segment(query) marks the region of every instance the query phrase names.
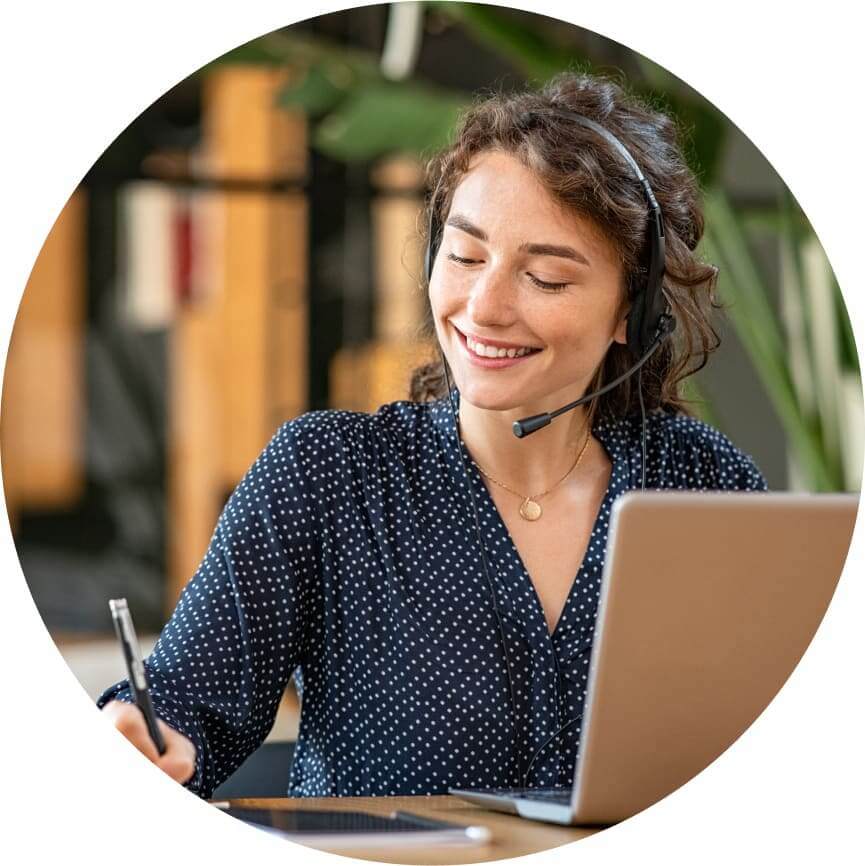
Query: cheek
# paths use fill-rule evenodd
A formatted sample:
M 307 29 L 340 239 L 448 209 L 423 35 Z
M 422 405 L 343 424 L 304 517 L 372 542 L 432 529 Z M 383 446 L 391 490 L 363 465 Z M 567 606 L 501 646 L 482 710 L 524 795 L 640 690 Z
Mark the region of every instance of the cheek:
M 434 274 L 428 288 L 428 296 L 431 308 L 435 312 L 440 306 L 440 301 L 441 295 L 439 282 Z
M 441 297 L 433 284 L 431 282 L 428 294 L 429 300 L 430 310 L 432 310 L 432 319 L 437 334 L 439 330 L 439 319 L 440 321 L 442 311 L 441 306 Z
M 577 350 L 581 354 L 587 352 L 591 354 L 606 351 L 610 341 L 618 336 L 619 320 L 615 311 L 589 306 L 579 305 L 558 310 L 554 315 L 547 311 L 538 327 L 538 333 L 543 334 L 549 344 L 557 346 L 561 350 L 569 352 Z
M 442 339 L 442 319 L 447 317 L 450 314 L 445 305 L 445 300 L 442 296 L 441 288 L 433 276 L 428 292 L 428 296 L 434 329 L 440 343 Z
M 451 314 L 459 305 L 460 293 L 457 286 L 439 277 L 435 270 L 430 284 L 428 294 L 431 308 L 436 322 L 441 317 Z

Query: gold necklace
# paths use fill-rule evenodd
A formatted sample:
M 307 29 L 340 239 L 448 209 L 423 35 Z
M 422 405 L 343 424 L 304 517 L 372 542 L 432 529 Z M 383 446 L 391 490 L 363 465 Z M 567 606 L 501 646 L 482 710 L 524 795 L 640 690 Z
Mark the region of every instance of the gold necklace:
M 581 461 L 589 442 L 590 434 L 587 430 L 586 439 L 573 464 L 563 476 L 551 487 L 539 494 L 526 496 L 514 490 L 502 482 L 493 477 L 475 461 L 475 465 L 482 474 L 491 481 L 506 490 L 520 497 L 523 501 L 519 509 L 520 516 L 529 521 L 536 521 L 542 516 L 543 510 L 538 500 L 553 490 L 567 478 L 577 467 Z

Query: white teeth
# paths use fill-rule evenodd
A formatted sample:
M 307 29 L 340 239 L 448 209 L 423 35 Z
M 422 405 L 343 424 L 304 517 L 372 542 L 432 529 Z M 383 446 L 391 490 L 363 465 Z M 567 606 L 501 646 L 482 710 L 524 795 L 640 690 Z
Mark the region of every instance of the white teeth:
M 518 349 L 510 348 L 511 349 L 493 347 L 475 341 L 467 336 L 467 346 L 476 354 L 483 357 L 495 358 L 512 357 L 520 357 L 529 353 L 531 349 L 527 347 L 523 347 Z

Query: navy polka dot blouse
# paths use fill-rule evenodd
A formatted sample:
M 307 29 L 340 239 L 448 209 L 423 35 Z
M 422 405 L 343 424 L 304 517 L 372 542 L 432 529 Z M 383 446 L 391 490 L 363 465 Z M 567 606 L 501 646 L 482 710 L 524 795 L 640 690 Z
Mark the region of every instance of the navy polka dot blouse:
M 282 425 L 227 502 L 200 567 L 186 588 L 146 664 L 157 714 L 192 740 L 198 750 L 194 775 L 186 786 L 205 798 L 266 738 L 285 688 L 293 673 L 303 701 L 299 736 L 288 785 L 288 796 L 444 794 L 448 787 L 492 787 L 518 784 L 517 761 L 524 770 L 547 739 L 582 712 L 610 511 L 616 497 L 641 485 L 641 419 L 597 422 L 593 432 L 609 454 L 613 472 L 584 558 L 552 636 L 528 575 L 482 479 L 458 437 L 447 400 L 428 403 L 394 402 L 371 414 L 342 411 L 313 411 Z M 753 462 L 713 428 L 688 417 L 655 414 L 648 417 L 647 488 L 761 490 L 767 485 Z M 576 720 L 536 756 L 527 783 L 534 786 L 571 785 L 581 730 Z M 482 563 L 458 447 L 463 449 L 479 509 L 479 520 L 503 628 L 500 633 Z M 131 697 L 125 680 L 104 691 L 97 704 Z M 507 642 L 513 679 L 515 726 L 501 637 Z

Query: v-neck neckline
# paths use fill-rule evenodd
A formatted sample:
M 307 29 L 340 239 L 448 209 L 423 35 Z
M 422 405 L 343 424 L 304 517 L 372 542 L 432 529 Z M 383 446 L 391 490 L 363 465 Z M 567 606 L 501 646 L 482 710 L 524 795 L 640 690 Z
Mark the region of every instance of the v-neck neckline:
M 543 632 L 552 644 L 557 643 L 562 632 L 562 625 L 570 616 L 575 594 L 586 569 L 586 558 L 595 542 L 600 540 L 605 546 L 604 527 L 604 515 L 609 514 L 612 503 L 622 485 L 620 469 L 625 458 L 606 436 L 604 422 L 596 420 L 592 427 L 592 433 L 602 446 L 610 462 L 611 468 L 606 490 L 594 518 L 586 549 L 576 572 L 572 578 L 565 601 L 552 631 L 549 630 L 543 606 L 535 585 L 509 530 L 462 437 L 456 419 L 450 418 L 448 426 L 458 442 L 471 484 L 480 498 L 478 505 L 480 521 L 484 512 L 490 517 L 495 533 L 506 542 L 505 552 L 499 554 L 511 559 L 520 575 L 520 586 L 515 586 L 503 578 L 506 570 L 496 565 L 496 557 L 487 537 L 481 539 L 488 559 L 510 595 L 516 592 L 521 593 L 528 588 L 534 600 L 534 608 L 530 616 L 531 620 L 538 618 L 543 624 Z M 443 410 L 451 415 L 445 396 Z M 457 458 L 456 469 L 462 475 L 462 465 Z M 454 393 L 458 408 L 459 394 L 455 388 Z

